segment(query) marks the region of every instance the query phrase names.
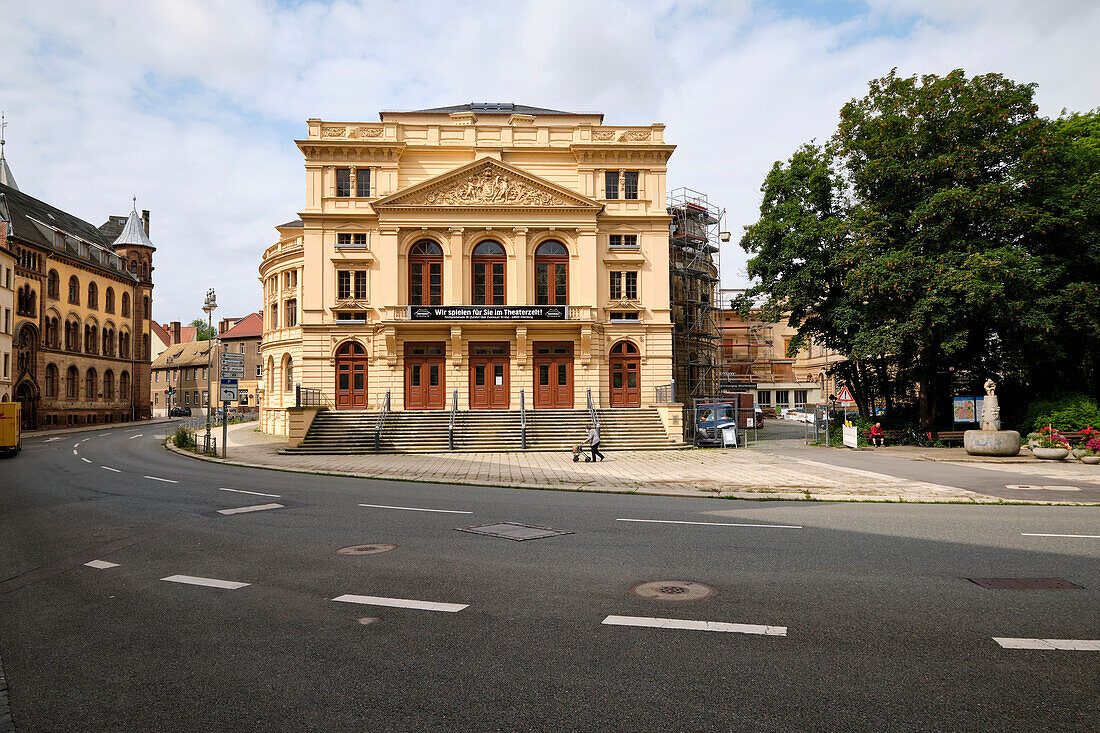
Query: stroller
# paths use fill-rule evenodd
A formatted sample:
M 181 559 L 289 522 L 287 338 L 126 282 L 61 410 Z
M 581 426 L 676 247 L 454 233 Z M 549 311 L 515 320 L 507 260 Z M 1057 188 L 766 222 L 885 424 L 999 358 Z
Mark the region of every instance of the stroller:
M 584 452 L 585 442 L 574 446 L 572 451 L 573 457 L 573 462 L 578 462 L 581 456 L 584 456 L 584 462 L 592 462 L 592 457 Z

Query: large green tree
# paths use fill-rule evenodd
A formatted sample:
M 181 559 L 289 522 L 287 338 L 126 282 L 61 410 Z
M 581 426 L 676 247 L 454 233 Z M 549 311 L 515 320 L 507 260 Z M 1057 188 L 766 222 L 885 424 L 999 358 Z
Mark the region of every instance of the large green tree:
M 216 334 L 216 330 L 212 325 L 208 325 L 207 322 L 197 318 L 192 321 L 188 325 L 196 328 L 196 341 L 204 341 L 213 339 Z
M 1079 183 L 1067 184 L 1066 170 L 1076 182 L 1088 168 L 1092 121 L 1070 118 L 1056 124 L 1038 117 L 1031 85 L 1018 84 L 996 74 L 968 77 L 958 69 L 945 76 L 899 77 L 895 72 L 869 83 L 869 94 L 842 107 L 838 129 L 825 148 L 803 147 L 785 165 L 777 163 L 766 179 L 760 220 L 747 228 L 741 244 L 751 255 L 748 272 L 756 281 L 744 301 L 763 301 L 767 310 L 788 312 L 801 337 L 812 337 L 850 357 L 841 370 L 863 412 L 872 398 L 906 397 L 913 385 L 922 425 L 932 427 L 949 396 L 952 374 L 966 373 L 1022 383 L 1034 377 L 1035 354 L 1046 350 L 1053 355 L 1064 304 L 1072 299 L 1085 322 L 1090 292 L 1069 275 L 1082 270 L 1062 256 L 1070 238 L 1090 226 L 1076 197 L 1086 194 Z M 1061 201 L 1063 211 L 1053 219 L 1051 201 Z

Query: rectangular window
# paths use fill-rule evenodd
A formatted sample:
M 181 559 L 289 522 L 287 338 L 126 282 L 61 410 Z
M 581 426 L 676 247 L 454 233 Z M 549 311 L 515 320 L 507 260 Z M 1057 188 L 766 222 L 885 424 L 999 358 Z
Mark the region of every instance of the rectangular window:
M 270 324 L 272 329 L 276 329 L 279 327 L 278 314 L 278 303 L 272 303 L 271 306 Z
M 638 246 L 638 237 L 634 234 L 610 234 L 608 243 L 610 249 L 616 249 L 623 248 L 636 249 Z
M 255 375 L 256 379 L 260 379 L 262 376 L 262 367 L 261 363 L 256 365 Z
M 776 390 L 775 395 L 775 402 L 777 407 L 787 407 L 790 403 L 789 397 L 790 393 L 789 390 Z
M 366 322 L 366 313 L 357 311 L 341 311 L 336 313 L 336 321 Z
M 208 405 L 208 398 L 209 400 L 208 392 L 204 390 L 202 393 L 202 404 L 204 407 Z M 196 404 L 197 402 L 197 396 L 196 398 Z
M 370 168 L 356 168 L 356 197 L 370 197 Z
M 239 346 L 239 353 L 244 354 L 245 352 L 245 344 L 242 342 Z
M 638 297 L 638 290 L 637 286 L 638 280 L 638 273 L 635 271 L 629 271 L 624 273 L 624 294 L 627 299 L 636 300 Z
M 5 378 L 9 377 L 9 364 L 10 354 L 3 354 L 3 375 Z
M 154 383 L 159 383 L 159 376 L 160 372 L 155 370 L 154 375 Z
M 351 288 L 352 272 L 347 270 L 339 270 L 337 273 L 337 300 L 345 300 L 351 298 Z
M 296 299 L 290 299 L 285 302 L 285 309 L 286 327 L 293 327 L 297 325 L 297 303 Z
M 185 391 L 184 394 L 184 404 L 186 405 L 190 405 L 190 393 Z
M 767 407 L 771 405 L 771 392 L 766 390 L 764 391 L 759 391 L 757 394 L 757 400 L 758 404 L 762 407 Z
M 202 372 L 202 377 L 203 381 L 208 380 L 208 374 L 207 367 L 203 367 Z
M 619 175 L 617 171 L 607 171 L 605 174 L 605 199 L 618 199 L 619 185 Z
M 796 407 L 802 407 L 806 405 L 807 399 L 807 390 L 794 390 L 794 399 Z
M 623 191 L 625 199 L 638 199 L 638 177 L 639 175 L 637 171 L 625 171 L 623 175 Z
M 367 275 L 366 271 L 354 271 L 354 296 L 356 299 L 363 300 L 367 298 Z
M 335 195 L 338 197 L 351 197 L 351 168 L 338 168 L 336 171 L 336 176 Z
M 639 313 L 630 311 L 622 312 L 610 312 L 610 320 L 624 322 L 639 322 Z
M 622 298 L 622 272 L 614 271 L 609 271 L 610 281 L 609 298 L 612 300 L 618 300 Z
M 154 404 L 155 406 L 159 405 L 159 394 L 154 394 Z

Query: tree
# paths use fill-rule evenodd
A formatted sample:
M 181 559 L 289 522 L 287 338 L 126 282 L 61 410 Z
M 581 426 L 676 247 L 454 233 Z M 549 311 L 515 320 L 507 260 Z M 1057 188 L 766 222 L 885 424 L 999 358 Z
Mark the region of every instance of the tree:
M 1041 306 L 1050 279 L 1034 249 L 1056 149 L 1051 122 L 1038 118 L 1031 85 L 1020 85 L 994 73 L 971 78 L 958 69 L 945 76 L 899 77 L 895 72 L 869 83 L 869 94 L 842 107 L 838 129 L 826 147 L 804 146 L 785 167 L 777 163 L 764 182 L 760 221 L 748 227 L 741 244 L 751 255 L 748 273 L 759 281 L 746 293 L 746 301 L 763 298 L 767 310 L 788 312 L 800 338 L 812 336 L 849 357 L 842 373 L 863 413 L 872 396 L 905 396 L 915 384 L 921 424 L 930 429 L 948 398 L 952 370 L 1027 381 L 1029 357 L 1056 323 L 1052 314 Z
M 196 341 L 204 341 L 213 339 L 216 335 L 216 329 L 201 319 L 197 318 L 192 321 L 188 325 L 196 328 Z

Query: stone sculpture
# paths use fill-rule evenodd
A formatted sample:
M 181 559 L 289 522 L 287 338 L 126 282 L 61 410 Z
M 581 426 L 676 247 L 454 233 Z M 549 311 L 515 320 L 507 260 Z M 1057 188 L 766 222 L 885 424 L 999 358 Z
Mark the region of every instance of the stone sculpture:
M 1001 430 L 999 402 L 995 394 L 996 384 L 989 378 L 984 384 L 985 395 L 980 423 L 981 429 L 964 431 L 964 446 L 968 454 L 987 456 L 1013 456 L 1018 454 L 1021 446 L 1021 438 L 1018 432 Z

